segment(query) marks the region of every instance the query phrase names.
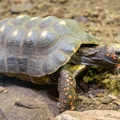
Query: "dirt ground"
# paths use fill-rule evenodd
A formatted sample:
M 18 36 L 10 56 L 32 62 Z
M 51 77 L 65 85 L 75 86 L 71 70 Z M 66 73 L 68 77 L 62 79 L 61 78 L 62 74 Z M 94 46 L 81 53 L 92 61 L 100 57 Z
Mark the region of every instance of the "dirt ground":
M 38 16 L 45 17 L 50 15 L 59 17 L 60 18 L 71 18 L 77 20 L 85 30 L 91 33 L 96 36 L 99 40 L 104 40 L 104 43 L 109 43 L 111 42 L 120 43 L 120 0 L 0 0 L 0 20 L 7 17 L 13 17 L 22 14 L 26 14 L 32 16 Z M 81 102 L 78 108 L 79 111 L 91 109 L 107 109 L 120 110 L 120 95 L 118 98 L 110 93 L 109 95 L 105 92 L 104 87 L 99 89 L 93 84 L 92 84 L 90 85 L 89 86 L 89 90 L 85 93 L 80 93 L 80 100 Z M 51 96 L 49 99 L 47 96 L 48 103 L 47 103 L 54 116 L 58 115 L 59 111 L 56 104 L 57 103 L 55 99 L 57 99 L 58 94 L 57 92 L 53 93 L 54 90 L 56 90 L 56 86 L 55 86 L 53 91 L 48 87 L 47 86 L 48 90 L 45 90 L 46 86 L 43 86 L 39 89 L 35 89 L 40 87 L 39 86 L 24 82 L 20 82 L 12 79 L 12 82 L 10 82 L 11 78 L 4 77 L 3 79 L 3 76 L 1 81 L 0 79 L 0 85 L 4 88 L 0 88 L 0 96 L 3 92 L 5 88 L 8 91 L 13 88 L 11 87 L 15 87 L 15 93 L 16 91 L 16 83 L 18 87 L 22 87 L 23 88 L 17 90 L 17 91 L 29 88 L 38 93 L 39 93 L 40 96 L 42 90 L 42 94 L 46 99 L 46 94 L 45 95 L 43 91 L 47 92 L 47 93 L 50 92 L 50 94 L 54 100 L 51 100 Z M 8 117 L 10 115 L 6 114 L 0 105 L 0 112 L 1 118 L 6 120 L 5 115 Z M 110 79 L 112 79 L 117 76 L 112 76 L 114 77 L 110 77 Z M 117 81 L 118 86 L 120 86 L 120 80 L 118 83 Z M 19 118 L 18 120 L 24 120 L 23 118 Z M 17 119 L 14 117 L 14 119 L 13 118 L 9 119 L 12 120 Z M 96 89 L 97 89 L 97 93 L 95 93 Z M 95 94 L 96 97 L 95 98 L 93 94 Z M 44 113 L 44 117 L 46 114 L 48 113 Z M 120 91 L 119 87 L 117 90 Z M 54 105 L 56 107 L 51 107 Z M 117 79 L 119 80 L 119 76 Z M 26 94 L 24 93 L 22 92 L 22 94 Z M 47 120 L 47 118 L 43 118 L 45 119 Z M 36 119 L 32 119 L 37 120 L 37 117 Z M 21 99 L 23 99 L 22 96 Z M 42 101 L 44 101 L 43 98 Z M 52 116 L 51 113 L 50 116 Z

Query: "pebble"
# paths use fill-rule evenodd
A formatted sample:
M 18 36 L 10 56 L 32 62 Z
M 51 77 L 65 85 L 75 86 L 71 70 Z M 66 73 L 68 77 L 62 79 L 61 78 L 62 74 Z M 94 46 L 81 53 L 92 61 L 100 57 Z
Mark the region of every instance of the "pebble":
M 101 103 L 106 104 L 108 104 L 112 101 L 108 98 L 103 98 L 102 100 L 101 98 Z
M 109 97 L 113 100 L 116 100 L 118 98 L 114 95 L 110 94 L 107 96 Z
M 4 92 L 5 89 L 1 86 L 0 87 L 0 93 Z
M 50 2 L 54 3 L 58 2 L 63 3 L 68 2 L 68 0 L 50 0 Z
M 104 93 L 100 93 L 96 94 L 96 97 L 103 97 L 104 95 Z
M 31 0 L 25 0 L 27 1 L 19 0 L 17 2 L 15 1 L 10 1 L 11 5 L 10 3 L 10 8 L 11 12 L 16 13 L 17 13 L 21 12 L 26 11 L 31 9 L 36 5 L 32 3 Z
M 61 3 L 69 2 L 68 1 L 68 0 L 57 0 Z

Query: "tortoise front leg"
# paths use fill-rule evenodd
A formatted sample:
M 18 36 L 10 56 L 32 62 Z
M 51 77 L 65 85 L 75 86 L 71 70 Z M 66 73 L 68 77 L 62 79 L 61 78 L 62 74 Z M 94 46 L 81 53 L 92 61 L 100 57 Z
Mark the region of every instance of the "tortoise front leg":
M 60 110 L 62 112 L 66 110 L 75 110 L 77 109 L 78 101 L 78 96 L 76 92 L 76 82 L 75 77 L 81 72 L 86 69 L 86 66 L 84 65 L 74 65 L 66 64 L 63 68 L 60 73 L 60 75 L 58 79 L 58 90 L 59 94 Z
M 74 77 L 76 76 L 76 72 L 78 74 L 80 72 L 85 68 L 85 66 L 83 67 L 82 65 L 78 67 L 79 69 L 75 69 L 77 70 L 73 69 L 78 66 L 72 66 L 68 69 L 67 70 L 65 69 L 61 70 L 59 80 L 58 78 L 58 83 L 59 99 L 60 104 L 59 108 L 60 106 L 60 111 L 62 112 L 66 110 L 76 110 L 78 104 L 77 99 L 78 101 L 78 96 L 76 92 L 76 81 Z M 81 70 L 80 68 L 81 67 Z
M 58 84 L 59 98 L 60 105 L 59 108 L 60 106 L 60 111 L 62 112 L 66 110 L 71 110 L 75 109 L 75 102 L 76 104 L 77 95 L 75 91 L 76 87 L 76 82 L 73 76 L 70 72 L 66 70 L 63 70 L 60 72 L 60 76 L 58 80 Z

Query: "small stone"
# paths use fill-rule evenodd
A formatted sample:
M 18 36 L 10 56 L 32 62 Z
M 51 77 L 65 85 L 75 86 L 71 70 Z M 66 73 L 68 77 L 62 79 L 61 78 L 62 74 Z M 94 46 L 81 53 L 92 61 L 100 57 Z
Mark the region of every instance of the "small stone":
M 103 93 L 100 93 L 96 94 L 96 97 L 103 97 L 105 95 Z
M 93 92 L 94 91 L 88 91 L 88 97 L 93 98 L 94 97 Z
M 10 0 L 10 6 L 11 4 L 10 8 L 11 12 L 16 13 L 26 11 L 31 9 L 35 6 L 34 2 L 33 4 L 31 0 L 12 0 L 14 1 Z
M 56 0 L 50 0 L 51 3 L 56 3 L 58 1 Z
M 61 3 L 64 3 L 68 1 L 69 0 L 57 0 Z
M 3 93 L 5 90 L 1 85 L 0 88 L 0 93 Z
M 105 104 L 109 104 L 111 102 L 109 98 L 103 98 L 101 101 L 101 103 Z
M 94 97 L 93 94 L 89 94 L 88 97 L 93 98 Z
M 4 90 L 3 93 L 8 93 L 9 91 L 8 90 Z
M 60 2 L 61 3 L 65 3 L 69 1 L 67 0 L 50 0 L 50 2 L 55 3 Z
M 107 95 L 113 100 L 116 100 L 117 98 L 117 97 L 111 94 Z
M 88 22 L 89 21 L 87 17 L 78 15 L 75 15 L 73 18 L 78 21 Z

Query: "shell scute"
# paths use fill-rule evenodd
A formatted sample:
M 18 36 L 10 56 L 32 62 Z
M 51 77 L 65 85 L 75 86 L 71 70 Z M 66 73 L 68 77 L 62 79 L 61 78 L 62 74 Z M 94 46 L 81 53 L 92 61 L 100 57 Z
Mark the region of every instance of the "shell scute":
M 67 61 L 68 63 L 69 57 L 69 56 L 62 51 L 58 50 L 60 51 L 56 51 L 53 55 L 53 58 L 52 58 L 54 62 L 56 65 L 57 66 L 64 65 Z
M 25 35 L 23 39 L 22 46 L 22 53 L 25 54 L 29 55 L 36 54 L 36 45 L 39 34 L 39 31 L 36 29 L 32 29 L 28 30 L 28 31 Z
M 19 72 L 20 73 L 28 74 L 28 58 L 24 57 L 19 57 L 17 60 L 18 64 Z
M 9 22 L 7 21 L 9 21 L 14 18 L 6 18 L 0 21 L 0 27 L 7 23 Z
M 86 42 L 87 44 L 87 42 L 92 44 L 96 44 L 100 42 L 97 38 L 96 40 L 96 37 L 91 34 L 87 33 L 86 34 L 86 40 L 85 38 Z
M 67 54 L 70 55 L 76 52 L 77 49 L 75 49 L 79 47 L 80 46 L 76 45 L 76 43 L 72 42 L 73 43 L 66 44 L 66 46 L 60 49 L 63 51 Z
M 39 77 L 40 76 L 44 76 L 45 74 L 42 68 L 43 66 L 43 64 L 44 60 L 40 58 L 41 59 L 30 59 L 29 64 L 29 73 L 31 76 L 35 76 Z
M 8 35 L 8 34 L 12 28 L 12 26 L 8 24 L 2 24 L 4 25 L 0 26 L 0 46 L 2 47 L 5 42 L 6 38 Z
M 49 16 L 47 17 L 46 17 L 42 20 L 38 26 L 38 27 L 43 28 L 48 27 L 56 21 L 60 19 L 58 18 L 53 16 Z
M 37 53 L 39 53 L 40 51 L 40 53 L 45 50 L 46 52 L 49 48 L 50 51 L 50 48 L 54 46 L 54 45 L 57 41 L 59 36 L 56 34 L 52 28 L 46 28 L 42 30 L 38 38 L 37 43 Z
M 19 15 L 19 16 L 15 18 L 10 22 L 14 25 L 22 25 L 26 23 L 31 17 L 27 15 Z
M 53 56 L 51 55 L 49 55 L 46 60 L 45 60 L 43 64 L 43 69 L 42 67 L 44 74 L 49 74 L 53 72 L 54 70 L 55 72 L 55 68 L 51 57 Z
M 7 59 L 7 66 L 8 72 L 13 73 L 19 73 L 17 62 L 17 57 L 15 56 L 8 56 Z
M 55 52 L 51 53 L 53 54 L 48 55 L 46 59 L 44 61 L 43 66 L 42 70 L 43 69 L 44 74 L 50 74 L 54 72 L 52 71 L 57 71 L 55 70 L 60 68 L 58 67 L 62 64 L 63 65 L 67 60 L 68 62 L 69 56 L 65 55 L 64 54 L 62 51 L 57 51 Z
M 36 26 L 44 19 L 41 17 L 34 17 L 30 19 L 25 25 L 27 28 L 31 28 Z
M 78 49 L 80 47 L 81 43 L 79 40 L 80 39 L 76 39 L 78 38 L 71 36 L 73 35 L 67 35 L 62 37 L 61 36 L 60 41 L 64 43 L 64 44 L 60 46 L 60 50 L 64 52 L 65 54 L 70 55 L 74 54 Z
M 7 43 L 5 44 L 7 49 L 8 53 L 19 53 L 20 52 L 21 44 L 22 40 L 24 35 L 25 29 L 24 29 L 21 27 L 17 27 L 15 28 L 9 32 L 8 36 L 7 37 L 5 42 Z
M 71 34 L 72 30 L 71 32 L 71 28 L 70 30 L 68 26 L 67 25 L 67 24 L 65 20 L 60 20 L 56 22 L 53 24 L 53 27 L 57 33 L 61 36 L 65 35 L 66 34 Z

